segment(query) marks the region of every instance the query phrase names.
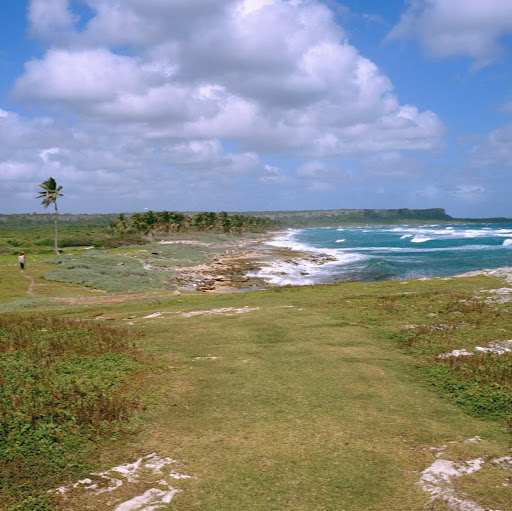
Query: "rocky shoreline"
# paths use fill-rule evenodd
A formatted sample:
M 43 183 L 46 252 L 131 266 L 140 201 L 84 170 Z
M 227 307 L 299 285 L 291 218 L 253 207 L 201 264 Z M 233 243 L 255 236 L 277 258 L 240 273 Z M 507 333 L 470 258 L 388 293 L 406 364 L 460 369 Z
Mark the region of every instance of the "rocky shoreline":
M 178 283 L 178 290 L 192 290 L 204 292 L 228 292 L 264 289 L 271 286 L 259 278 L 246 276 L 247 274 L 258 270 L 262 261 L 267 258 L 276 255 L 270 246 L 265 246 L 264 242 L 272 237 L 268 236 L 263 238 L 239 241 L 223 253 L 212 255 L 206 263 L 194 266 L 180 266 L 174 268 L 175 278 Z M 290 252 L 287 257 L 294 257 Z
M 178 267 L 174 268 L 179 290 L 193 290 L 205 292 L 239 292 L 272 288 L 276 286 L 259 277 L 248 275 L 257 273 L 262 267 L 275 261 L 279 260 L 295 264 L 300 264 L 300 259 L 322 264 L 329 258 L 325 256 L 317 256 L 307 253 L 264 244 L 278 233 L 273 234 L 262 238 L 239 241 L 225 252 L 212 256 L 206 264 L 190 267 Z
M 299 266 L 305 262 L 322 265 L 335 259 L 326 255 L 318 255 L 265 244 L 280 233 L 272 233 L 263 237 L 254 238 L 237 241 L 223 253 L 213 255 L 206 263 L 195 266 L 181 266 L 173 268 L 178 286 L 178 291 L 198 291 L 208 293 L 242 292 L 272 288 L 279 286 L 256 276 L 262 268 L 276 261 L 280 261 Z M 456 275 L 450 278 L 484 275 L 503 277 L 507 283 L 512 282 L 512 268 L 505 267 L 491 270 L 487 269 Z M 308 274 L 305 268 L 304 275 Z

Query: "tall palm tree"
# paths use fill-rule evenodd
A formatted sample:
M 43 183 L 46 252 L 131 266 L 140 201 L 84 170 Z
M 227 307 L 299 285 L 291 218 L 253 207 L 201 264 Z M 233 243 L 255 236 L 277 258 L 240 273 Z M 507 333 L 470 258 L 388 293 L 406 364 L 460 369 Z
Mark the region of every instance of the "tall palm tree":
M 57 255 L 61 255 L 58 249 L 58 238 L 57 219 L 58 217 L 57 200 L 58 197 L 63 196 L 63 194 L 59 193 L 63 187 L 61 186 L 57 187 L 57 184 L 54 178 L 50 177 L 41 184 L 38 185 L 42 190 L 39 191 L 39 195 L 35 198 L 43 199 L 42 204 L 45 209 L 52 204 L 54 205 L 55 209 L 55 250 Z

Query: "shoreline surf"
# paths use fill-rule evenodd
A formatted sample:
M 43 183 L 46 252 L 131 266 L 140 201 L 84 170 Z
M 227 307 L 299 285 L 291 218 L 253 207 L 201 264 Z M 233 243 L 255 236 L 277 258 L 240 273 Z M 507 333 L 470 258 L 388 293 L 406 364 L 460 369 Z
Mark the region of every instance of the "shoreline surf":
M 260 261 L 254 261 L 254 268 L 248 271 L 247 276 L 253 279 L 260 279 L 269 286 L 302 285 L 356 281 L 406 280 L 412 278 L 446 277 L 471 272 L 512 267 L 512 223 L 489 226 L 485 224 L 422 225 L 408 226 L 403 225 L 292 229 L 275 233 L 261 243 L 263 251 L 267 247 L 267 257 Z M 278 257 L 281 251 L 287 252 L 287 257 Z

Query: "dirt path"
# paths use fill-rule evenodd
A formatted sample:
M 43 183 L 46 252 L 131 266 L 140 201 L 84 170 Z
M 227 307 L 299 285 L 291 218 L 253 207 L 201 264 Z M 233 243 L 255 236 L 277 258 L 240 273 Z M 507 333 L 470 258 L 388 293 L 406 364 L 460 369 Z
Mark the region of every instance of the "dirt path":
M 27 295 L 31 296 L 35 296 L 34 289 L 35 283 L 33 277 L 32 277 L 28 275 L 24 274 L 24 277 L 28 279 L 30 282 L 29 288 L 27 290 Z

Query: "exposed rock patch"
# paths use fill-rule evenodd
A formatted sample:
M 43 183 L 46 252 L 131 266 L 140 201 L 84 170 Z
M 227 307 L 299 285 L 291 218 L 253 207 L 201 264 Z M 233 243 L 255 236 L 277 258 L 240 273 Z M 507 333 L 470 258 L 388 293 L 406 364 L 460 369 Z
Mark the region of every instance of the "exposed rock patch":
M 103 472 L 92 473 L 89 477 L 67 486 L 58 488 L 52 491 L 66 498 L 67 494 L 74 491 L 78 491 L 90 493 L 91 498 L 107 492 L 114 492 L 122 486 L 133 487 L 134 494 L 141 483 L 155 487 L 145 490 L 142 495 L 136 495 L 123 502 L 119 502 L 120 499 L 113 496 L 112 505 L 114 505 L 113 511 L 155 511 L 164 507 L 182 490 L 173 486 L 176 480 L 190 478 L 191 476 L 181 474 L 172 469 L 178 465 L 177 461 L 167 457 L 158 456 L 155 452 L 133 462 L 117 466 Z M 74 511 L 70 507 L 68 511 Z
M 149 315 L 143 317 L 142 319 L 152 319 L 161 316 L 165 314 L 174 314 L 178 315 L 182 317 L 205 316 L 214 315 L 225 315 L 229 316 L 251 312 L 259 309 L 259 307 L 250 307 L 246 306 L 242 308 L 231 308 L 233 307 L 216 309 L 198 311 L 194 311 L 184 312 L 178 311 L 176 312 L 172 311 L 156 312 Z
M 424 491 L 430 493 L 431 497 L 429 501 L 429 505 L 436 501 L 445 501 L 450 509 L 456 511 L 494 511 L 487 508 L 483 508 L 475 502 L 471 500 L 469 496 L 456 490 L 454 486 L 453 480 L 462 476 L 474 473 L 483 469 L 485 465 L 494 465 L 508 471 L 512 470 L 512 456 L 497 458 L 493 458 L 481 457 L 465 461 L 452 461 L 441 457 L 450 444 L 454 444 L 458 442 L 452 442 L 439 448 L 432 448 L 437 451 L 436 458 L 437 458 L 431 466 L 421 472 L 421 477 L 417 484 L 421 486 Z M 462 443 L 476 443 L 481 441 L 480 437 L 474 437 Z
M 512 352 L 512 340 L 501 340 L 491 342 L 488 347 L 480 347 L 478 346 L 473 349 L 476 351 L 467 351 L 466 349 L 454 350 L 451 352 L 438 355 L 438 358 L 446 358 L 464 356 L 468 356 L 475 355 L 475 353 L 485 353 L 496 354 L 501 355 L 507 353 Z

